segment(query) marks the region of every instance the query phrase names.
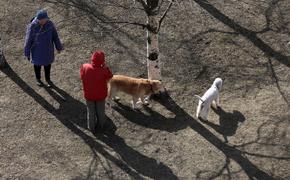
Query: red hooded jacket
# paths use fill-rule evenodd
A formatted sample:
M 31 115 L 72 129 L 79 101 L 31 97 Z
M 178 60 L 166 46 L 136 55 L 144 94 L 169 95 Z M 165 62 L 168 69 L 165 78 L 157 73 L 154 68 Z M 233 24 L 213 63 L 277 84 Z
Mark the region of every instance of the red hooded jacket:
M 105 56 L 103 52 L 101 51 L 96 51 L 98 52 L 94 52 L 91 58 L 91 64 L 83 64 L 80 70 L 81 79 L 82 79 L 84 95 L 85 99 L 91 101 L 99 101 L 104 100 L 107 96 L 107 92 L 108 88 L 107 87 L 107 83 L 112 77 L 113 76 L 110 70 L 105 64 Z

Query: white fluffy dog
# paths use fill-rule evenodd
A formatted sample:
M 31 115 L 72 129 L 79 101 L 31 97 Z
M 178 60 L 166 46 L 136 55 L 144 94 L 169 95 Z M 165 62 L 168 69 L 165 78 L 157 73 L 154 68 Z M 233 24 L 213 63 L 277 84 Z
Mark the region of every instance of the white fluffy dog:
M 222 84 L 222 79 L 220 78 L 216 78 L 212 85 L 205 93 L 202 97 L 195 95 L 195 96 L 199 98 L 199 102 L 197 108 L 196 114 L 197 118 L 202 118 L 203 120 L 207 120 L 209 111 L 212 103 L 213 104 L 214 104 L 216 108 L 220 106 L 219 99 L 219 91 L 221 90 Z

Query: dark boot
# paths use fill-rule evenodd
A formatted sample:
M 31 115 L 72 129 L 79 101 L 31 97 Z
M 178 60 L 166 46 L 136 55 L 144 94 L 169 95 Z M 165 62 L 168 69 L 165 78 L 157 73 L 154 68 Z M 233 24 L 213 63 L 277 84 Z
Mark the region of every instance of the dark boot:
M 53 83 L 50 78 L 51 65 L 47 65 L 49 66 L 44 66 L 45 74 L 45 78 L 47 83 L 47 87 L 49 88 L 53 87 L 54 84 Z
M 40 87 L 42 87 L 44 85 L 42 81 L 40 79 L 36 79 L 36 84 Z
M 47 86 L 49 88 L 53 87 L 54 85 L 54 83 L 50 80 L 46 80 Z

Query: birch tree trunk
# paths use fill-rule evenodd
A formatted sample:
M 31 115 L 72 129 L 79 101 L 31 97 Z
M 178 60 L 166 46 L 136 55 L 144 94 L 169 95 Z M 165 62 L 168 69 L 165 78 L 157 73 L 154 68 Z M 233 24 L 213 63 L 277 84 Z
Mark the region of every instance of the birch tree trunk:
M 159 55 L 159 51 L 158 32 L 159 23 L 158 12 L 158 4 L 159 0 L 147 0 L 148 11 L 147 14 L 147 26 L 148 24 L 147 31 L 147 61 L 148 77 L 149 79 L 160 80 L 162 79 Z

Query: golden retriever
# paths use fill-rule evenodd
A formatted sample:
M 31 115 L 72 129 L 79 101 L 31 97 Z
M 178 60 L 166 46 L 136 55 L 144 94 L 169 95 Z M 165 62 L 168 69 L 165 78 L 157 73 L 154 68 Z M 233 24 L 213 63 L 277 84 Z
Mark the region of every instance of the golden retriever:
M 136 109 L 138 100 L 141 100 L 141 104 L 148 105 L 147 97 L 151 96 L 150 95 L 158 93 L 164 90 L 164 88 L 161 82 L 162 81 L 157 80 L 141 79 L 130 77 L 122 75 L 114 75 L 112 79 L 109 81 L 108 86 L 108 98 L 116 100 L 120 98 L 116 97 L 115 98 L 116 93 L 120 91 L 125 93 L 131 95 L 133 99 L 132 104 L 133 109 Z

